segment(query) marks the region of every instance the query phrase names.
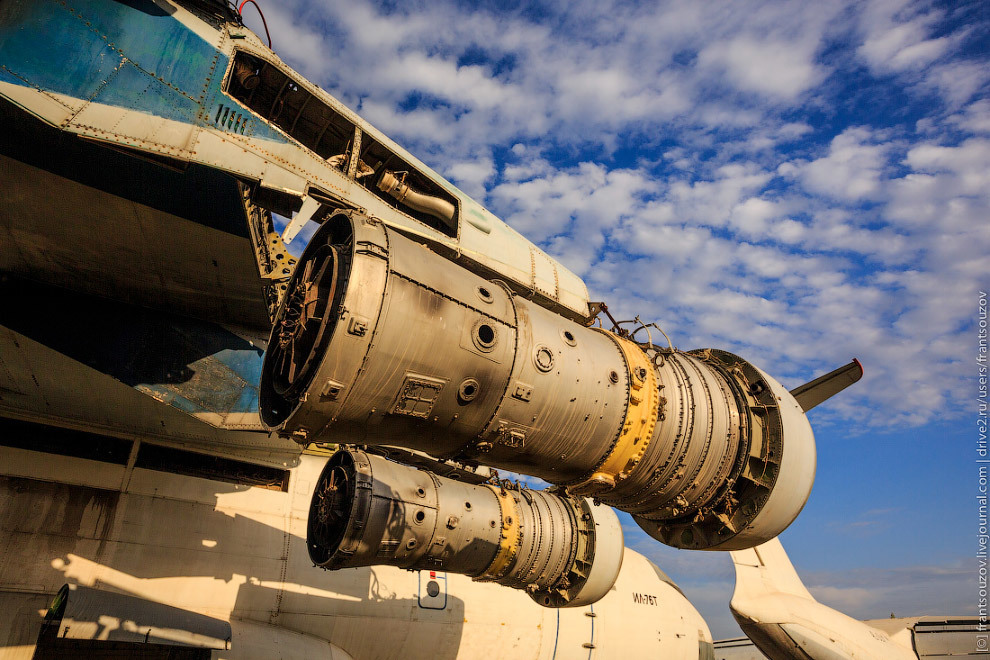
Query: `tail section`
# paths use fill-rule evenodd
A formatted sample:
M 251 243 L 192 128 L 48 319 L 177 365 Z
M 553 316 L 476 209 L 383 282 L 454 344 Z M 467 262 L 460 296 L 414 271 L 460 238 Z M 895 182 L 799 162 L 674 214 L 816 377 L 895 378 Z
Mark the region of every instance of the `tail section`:
M 736 584 L 733 602 L 742 598 L 754 598 L 771 594 L 785 594 L 815 601 L 801 580 L 778 539 L 776 538 L 754 548 L 730 552 L 736 572 Z
M 917 660 L 917 656 L 909 646 L 903 646 L 891 639 L 889 635 L 816 601 L 800 579 L 779 540 L 775 539 L 751 549 L 731 552 L 736 574 L 736 586 L 730 605 L 732 613 L 742 629 L 760 651 L 772 660 Z

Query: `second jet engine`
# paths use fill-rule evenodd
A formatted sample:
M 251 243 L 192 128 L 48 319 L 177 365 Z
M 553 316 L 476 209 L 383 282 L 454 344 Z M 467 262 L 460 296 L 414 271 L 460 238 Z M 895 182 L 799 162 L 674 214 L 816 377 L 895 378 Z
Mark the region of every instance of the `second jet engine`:
M 565 494 L 514 488 L 506 484 L 467 484 L 357 450 L 341 450 L 329 459 L 316 485 L 309 514 L 307 540 L 310 556 L 317 565 L 330 569 L 385 565 L 414 569 L 441 570 L 524 590 L 538 603 L 548 607 L 578 606 L 596 602 L 610 590 L 620 570 L 624 546 L 621 528 L 613 509 Z
M 814 438 L 804 412 L 787 390 L 752 364 L 730 353 L 709 349 L 687 352 L 637 343 L 618 333 L 578 324 L 496 280 L 488 280 L 458 265 L 455 255 L 442 255 L 373 219 L 351 212 L 337 214 L 324 223 L 301 256 L 278 314 L 263 367 L 260 396 L 262 419 L 269 427 L 300 442 L 322 441 L 348 444 L 401 446 L 440 457 L 538 476 L 578 497 L 590 497 L 632 514 L 645 532 L 672 546 L 697 549 L 736 549 L 754 546 L 776 536 L 795 518 L 809 495 L 815 472 Z

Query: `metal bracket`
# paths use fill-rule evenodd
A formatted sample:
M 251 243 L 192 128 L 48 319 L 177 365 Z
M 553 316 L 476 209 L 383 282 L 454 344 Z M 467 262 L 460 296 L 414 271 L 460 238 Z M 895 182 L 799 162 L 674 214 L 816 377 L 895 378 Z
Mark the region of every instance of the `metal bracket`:
M 504 445 L 511 448 L 522 448 L 525 444 L 526 435 L 524 431 L 520 429 L 511 428 L 504 425 L 499 427 L 498 432 L 499 442 Z
M 528 402 L 531 400 L 533 392 L 533 387 L 523 382 L 517 381 L 513 390 L 512 397 L 524 402 Z

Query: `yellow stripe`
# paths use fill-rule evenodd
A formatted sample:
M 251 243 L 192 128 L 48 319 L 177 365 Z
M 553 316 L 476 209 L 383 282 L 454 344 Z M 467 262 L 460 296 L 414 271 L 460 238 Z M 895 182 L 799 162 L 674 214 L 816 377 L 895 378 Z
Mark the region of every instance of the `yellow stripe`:
M 474 579 L 478 581 L 485 581 L 496 580 L 504 576 L 510 569 L 515 559 L 520 543 L 520 522 L 517 513 L 514 499 L 509 492 L 499 487 L 488 484 L 489 488 L 494 492 L 499 501 L 502 521 L 499 549 L 491 563 L 485 571 Z
M 577 484 L 566 487 L 569 493 L 581 496 L 591 496 L 614 488 L 617 483 L 626 478 L 642 458 L 650 442 L 656 425 L 659 409 L 659 391 L 656 373 L 646 354 L 635 342 L 596 328 L 608 336 L 617 344 L 625 360 L 629 376 L 629 398 L 622 429 L 614 446 L 600 467 L 592 474 Z

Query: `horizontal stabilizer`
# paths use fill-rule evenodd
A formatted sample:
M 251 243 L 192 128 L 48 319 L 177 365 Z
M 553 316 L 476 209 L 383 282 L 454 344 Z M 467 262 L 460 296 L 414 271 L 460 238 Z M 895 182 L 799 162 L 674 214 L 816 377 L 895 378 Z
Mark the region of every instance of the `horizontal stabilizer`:
M 804 411 L 808 411 L 861 379 L 864 373 L 863 368 L 859 360 L 854 358 L 852 362 L 831 372 L 802 385 L 790 391 Z

